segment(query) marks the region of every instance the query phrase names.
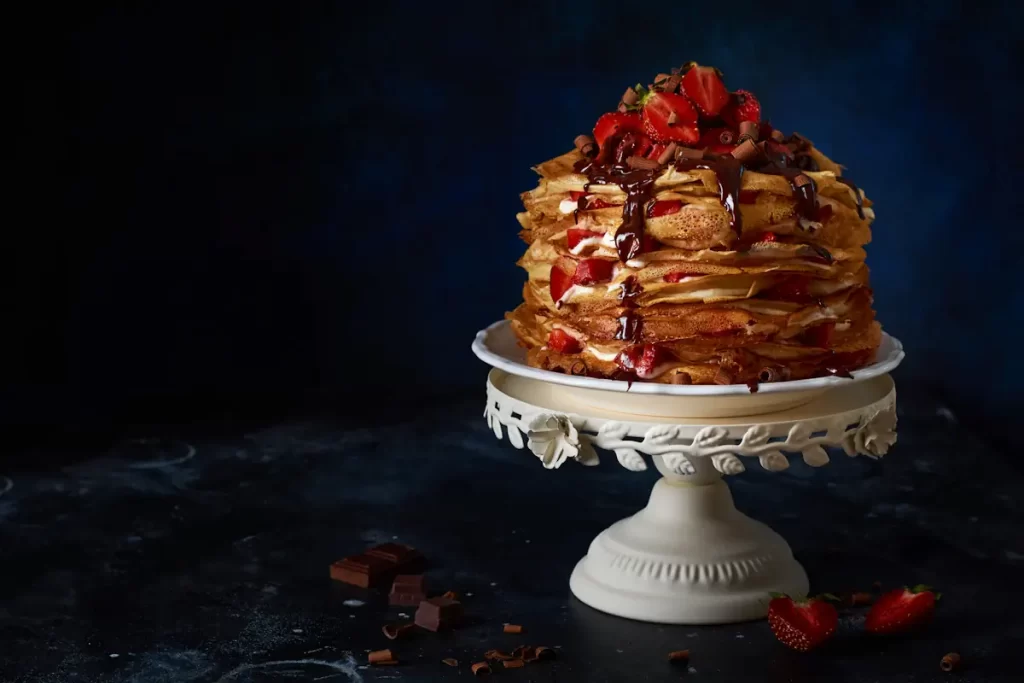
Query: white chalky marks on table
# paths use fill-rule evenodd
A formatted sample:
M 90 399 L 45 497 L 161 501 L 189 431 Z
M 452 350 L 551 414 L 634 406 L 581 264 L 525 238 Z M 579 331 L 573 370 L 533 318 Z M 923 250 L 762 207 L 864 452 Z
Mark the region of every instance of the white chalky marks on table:
M 5 476 L 0 478 L 0 498 L 13 488 L 13 480 Z
M 346 676 L 348 681 L 361 683 L 364 679 L 357 669 L 356 661 L 351 654 L 346 654 L 344 660 L 331 661 L 311 658 L 284 660 L 242 665 L 218 679 L 218 683 L 240 680 L 250 680 L 251 676 L 238 677 L 253 672 L 263 674 L 258 680 L 267 680 L 268 675 L 277 678 L 295 680 L 320 680 L 341 675 Z
M 159 458 L 151 460 L 133 463 L 129 466 L 133 469 L 153 469 L 183 464 L 193 458 L 196 454 L 196 448 L 190 444 L 183 442 L 172 442 L 176 448 L 173 450 L 177 450 L 179 445 L 184 447 L 184 453 L 176 457 L 165 459 Z M 147 446 L 151 446 L 160 443 L 160 440 L 147 438 L 130 441 L 131 444 Z
M 365 603 L 364 601 L 356 599 L 346 599 L 342 604 L 349 607 L 362 607 Z

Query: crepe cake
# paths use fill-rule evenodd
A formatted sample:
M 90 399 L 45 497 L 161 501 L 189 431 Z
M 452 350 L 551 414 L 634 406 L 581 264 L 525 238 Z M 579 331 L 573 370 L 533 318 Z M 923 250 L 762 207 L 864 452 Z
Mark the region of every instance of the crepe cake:
M 875 320 L 864 246 L 871 240 L 872 203 L 837 165 L 800 134 L 785 135 L 763 117 L 758 99 L 747 90 L 728 91 L 718 69 L 691 63 L 655 77 L 654 83 L 627 88 L 616 109 L 599 117 L 591 135 L 577 136 L 574 149 L 537 166 L 539 186 L 521 195 L 525 211 L 518 214 L 522 238 L 529 246 L 518 263 L 528 274 L 521 304 L 507 316 L 531 367 L 602 378 L 682 384 L 745 383 L 755 392 L 759 383 L 832 375 L 844 376 L 873 360 L 882 332 Z

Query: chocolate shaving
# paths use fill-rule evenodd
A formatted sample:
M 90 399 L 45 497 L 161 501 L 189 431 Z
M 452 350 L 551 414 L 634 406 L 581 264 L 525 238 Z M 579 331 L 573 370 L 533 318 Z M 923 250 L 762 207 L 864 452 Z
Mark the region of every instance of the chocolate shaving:
M 521 659 L 512 659 L 503 661 L 504 668 L 520 668 L 525 666 L 525 662 Z
M 721 385 L 728 385 L 734 383 L 734 376 L 730 371 L 725 368 L 720 366 L 713 379 L 714 383 Z
M 961 661 L 961 657 L 958 653 L 952 652 L 943 656 L 940 662 L 940 668 L 942 671 L 949 672 L 959 667 Z
M 672 74 L 661 86 L 663 91 L 669 93 L 675 93 L 678 89 L 681 82 L 681 76 L 677 74 Z
M 620 102 L 616 110 L 620 113 L 627 113 L 629 110 L 627 106 L 624 103 Z
M 516 648 L 512 653 L 512 659 L 525 659 L 528 653 L 532 652 L 532 646 L 524 645 Z
M 459 601 L 460 597 L 458 593 L 454 591 L 450 590 L 445 592 L 441 597 L 452 600 Z
M 675 157 L 678 146 L 676 142 L 671 142 L 657 159 L 659 165 L 665 164 Z
M 768 366 L 761 369 L 758 375 L 758 381 L 762 383 L 767 383 L 777 381 L 781 378 L 780 368 Z
M 552 659 L 556 657 L 556 653 L 553 649 L 546 646 L 537 646 L 534 651 L 535 660 L 536 659 L 542 660 L 547 659 Z
M 451 658 L 443 658 L 441 662 L 451 667 L 457 667 L 459 663 L 457 659 Z
M 499 660 L 508 660 L 513 658 L 513 656 L 495 649 L 491 649 L 484 654 L 485 659 L 490 660 L 498 661 Z
M 867 592 L 855 592 L 849 596 L 849 604 L 852 606 L 859 606 L 871 604 L 873 600 L 872 594 Z
M 688 661 L 690 657 L 690 652 L 687 648 L 687 650 L 682 650 L 670 652 L 668 656 L 669 661 Z
M 741 141 L 740 144 L 731 151 L 731 155 L 742 162 L 746 163 L 754 159 L 760 155 L 760 150 L 755 142 L 752 139 L 748 138 Z
M 808 176 L 803 174 L 799 174 L 792 178 L 792 183 L 794 187 L 799 188 L 809 184 L 813 183 L 812 179 Z
M 672 384 L 681 385 L 692 385 L 692 378 L 690 374 L 682 371 L 672 374 L 671 381 Z
M 635 89 L 631 87 L 626 89 L 621 99 L 622 103 L 628 106 L 633 106 L 639 101 L 639 97 Z
M 577 376 L 585 376 L 587 373 L 587 367 L 586 363 L 582 360 L 576 360 L 570 368 L 570 375 Z
M 401 637 L 413 629 L 415 625 L 411 623 L 406 624 L 391 624 L 385 625 L 382 629 L 383 635 L 390 640 L 394 640 Z
M 477 662 L 472 665 L 471 668 L 472 673 L 477 676 L 483 676 L 491 674 L 491 668 L 487 662 Z
M 386 650 L 371 651 L 368 656 L 368 662 L 371 664 L 381 664 L 396 663 L 395 657 L 390 649 L 384 649 Z
M 780 131 L 774 128 L 771 133 L 771 139 L 777 142 L 784 142 L 785 138 L 784 134 Z
M 674 111 L 672 111 L 667 118 L 666 122 L 668 126 L 674 126 L 678 121 L 678 114 Z
M 738 126 L 739 134 L 739 139 L 749 138 L 756 142 L 759 135 L 759 126 L 756 122 L 750 121 L 741 121 Z
M 634 155 L 627 158 L 626 162 L 632 169 L 639 170 L 654 170 L 659 168 L 660 164 L 656 160 Z
M 704 149 L 697 149 L 681 146 L 679 146 L 676 151 L 676 159 L 702 159 L 704 155 Z
M 516 624 L 504 624 L 503 628 L 503 632 L 507 634 L 519 634 L 523 632 L 523 626 Z
M 580 135 L 575 138 L 574 143 L 578 151 L 585 156 L 590 157 L 595 156 L 598 148 L 594 140 L 590 136 L 584 135 Z

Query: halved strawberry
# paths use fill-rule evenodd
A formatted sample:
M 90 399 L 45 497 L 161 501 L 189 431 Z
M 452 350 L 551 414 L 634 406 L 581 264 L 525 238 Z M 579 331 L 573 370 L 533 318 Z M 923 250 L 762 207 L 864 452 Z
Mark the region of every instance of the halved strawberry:
M 573 284 L 588 285 L 610 280 L 612 276 L 615 265 L 615 261 L 594 258 L 590 259 L 584 259 L 580 261 L 572 278 Z
M 705 273 L 680 271 L 675 271 L 667 274 L 663 277 L 664 281 L 671 283 L 677 283 L 688 277 L 699 277 L 704 275 Z
M 679 142 L 689 145 L 696 143 L 701 137 L 697 125 L 698 115 L 693 105 L 685 96 L 669 93 L 653 92 L 644 100 L 642 120 L 645 132 L 658 142 Z
M 867 614 L 865 628 L 868 632 L 881 634 L 905 631 L 930 620 L 933 615 L 936 601 L 940 596 L 927 586 L 919 585 L 912 588 L 900 588 L 882 595 Z
M 609 208 L 621 205 L 608 202 L 601 198 L 593 195 L 587 195 L 585 192 L 571 191 L 570 196 L 573 201 L 579 202 L 580 198 L 585 197 L 584 210 L 594 210 L 598 209 Z
M 582 349 L 580 343 L 571 335 L 561 329 L 554 329 L 550 334 L 547 343 L 548 347 L 559 353 L 566 354 L 572 354 L 579 353 Z
M 809 598 L 795 601 L 787 595 L 772 593 L 773 599 L 769 602 L 768 617 L 769 625 L 776 638 L 785 645 L 798 651 L 805 652 L 812 649 L 830 638 L 836 631 L 838 620 L 838 614 L 835 607 L 824 600 L 817 598 Z
M 636 344 L 625 348 L 617 355 L 615 361 L 621 370 L 634 373 L 641 378 L 652 378 L 655 367 L 672 358 L 671 354 L 661 347 L 654 344 Z
M 591 238 L 599 238 L 604 235 L 601 233 L 591 231 L 581 228 L 571 228 L 567 230 L 566 240 L 567 238 L 567 245 L 570 250 L 575 249 L 583 240 Z
M 603 150 L 606 142 L 609 138 L 617 138 L 628 131 L 642 132 L 642 122 L 639 112 L 630 112 L 622 113 L 614 112 L 602 115 L 595 124 L 593 135 L 599 147 Z
M 741 190 L 739 194 L 739 204 L 755 204 L 760 192 L 753 190 Z
M 747 90 L 739 90 L 731 94 L 729 102 L 722 110 L 721 116 L 726 123 L 732 127 L 738 129 L 739 123 L 745 121 L 760 122 L 761 107 L 755 96 Z
M 683 75 L 682 84 L 683 91 L 694 102 L 701 113 L 708 117 L 716 117 L 729 102 L 729 94 L 722 81 L 718 71 L 712 67 L 695 65 Z
M 834 332 L 836 324 L 834 321 L 829 321 L 816 325 L 803 333 L 803 339 L 806 345 L 821 348 L 828 348 L 831 342 Z
M 648 218 L 655 218 L 676 213 L 682 209 L 683 203 L 679 200 L 662 200 L 652 203 L 648 208 L 646 214 Z
M 654 238 L 645 232 L 642 239 L 642 253 L 648 253 L 657 250 L 661 244 Z
M 562 297 L 572 284 L 572 274 L 566 272 L 554 264 L 551 269 L 549 278 L 550 284 L 550 294 L 553 301 L 557 303 Z

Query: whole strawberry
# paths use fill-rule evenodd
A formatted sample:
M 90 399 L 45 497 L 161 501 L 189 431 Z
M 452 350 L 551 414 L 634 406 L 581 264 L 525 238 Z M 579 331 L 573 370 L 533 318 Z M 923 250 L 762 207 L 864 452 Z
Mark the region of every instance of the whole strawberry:
M 772 593 L 773 599 L 769 604 L 768 617 L 769 624 L 776 638 L 785 645 L 798 651 L 807 652 L 830 638 L 836 631 L 838 620 L 838 613 L 833 605 L 821 598 L 807 598 L 800 600 L 795 600 L 784 594 Z
M 903 632 L 930 621 L 934 613 L 935 603 L 941 597 L 926 585 L 919 585 L 912 588 L 899 588 L 882 595 L 873 606 L 866 617 L 865 628 L 868 632 L 882 634 Z

